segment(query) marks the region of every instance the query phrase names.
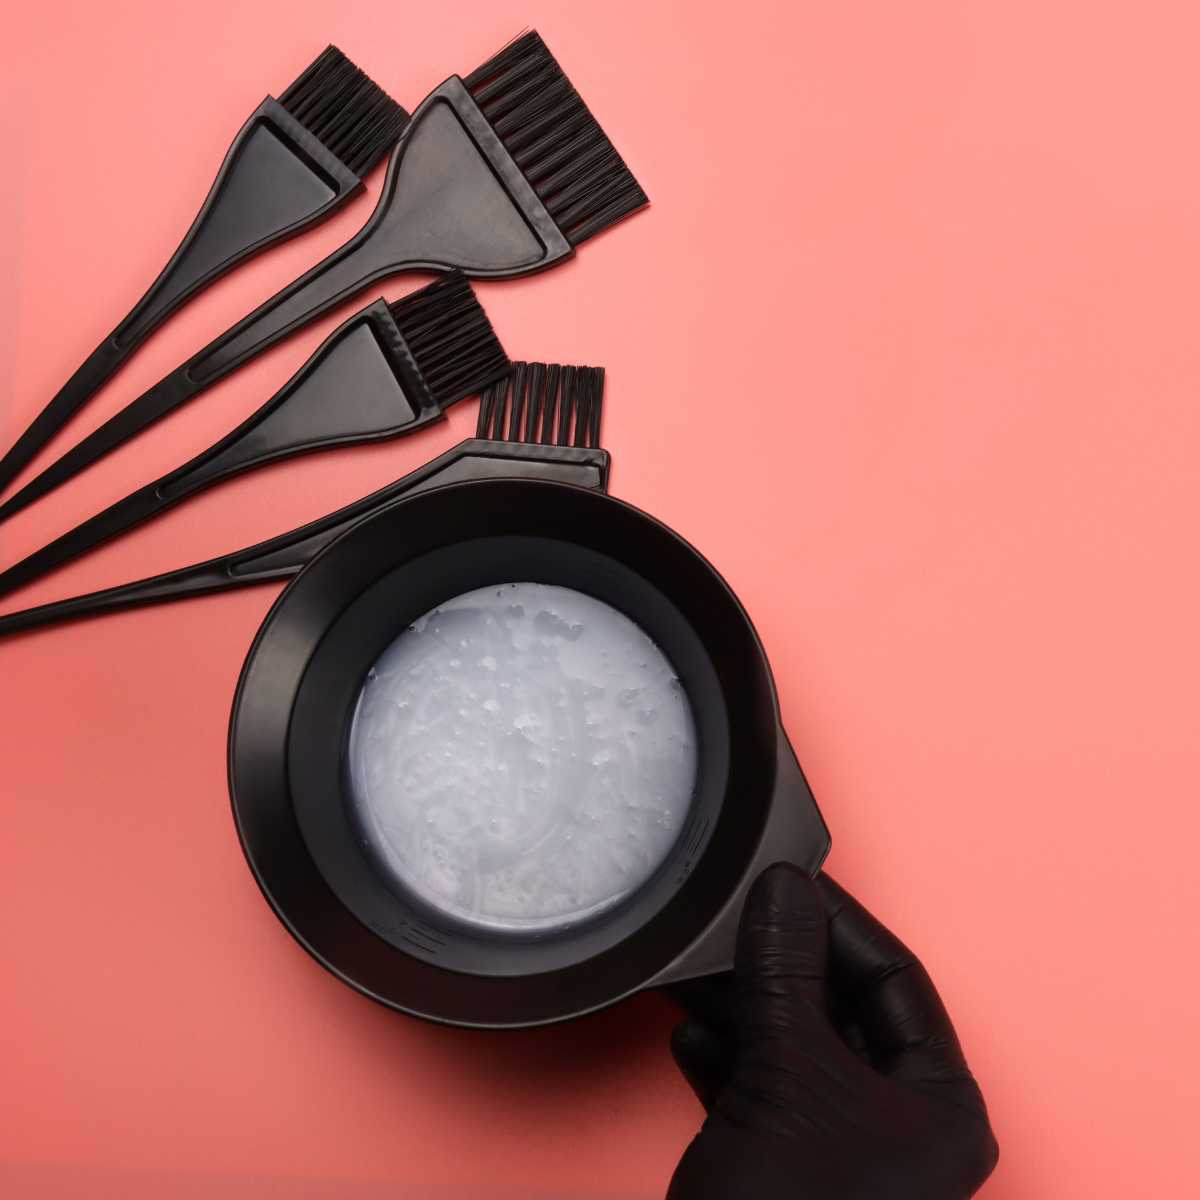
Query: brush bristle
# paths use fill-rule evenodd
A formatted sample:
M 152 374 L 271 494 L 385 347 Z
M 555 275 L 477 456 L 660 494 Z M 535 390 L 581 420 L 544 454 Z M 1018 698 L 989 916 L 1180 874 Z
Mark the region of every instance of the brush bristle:
M 509 372 L 510 363 L 485 313 L 465 276 L 456 271 L 390 305 L 390 311 L 434 399 L 443 407 L 476 393 Z
M 605 372 L 603 368 L 570 366 L 532 362 L 514 362 L 509 376 L 490 387 L 482 394 L 477 433 L 480 438 L 547 445 L 599 448 L 599 436 Z
M 576 246 L 649 202 L 644 192 L 537 33 L 532 31 L 516 40 L 464 79 L 467 88 L 567 239 Z
M 332 44 L 311 64 L 280 97 L 279 103 L 311 132 L 356 175 L 362 177 L 391 149 L 408 122 L 408 114 L 360 69 Z

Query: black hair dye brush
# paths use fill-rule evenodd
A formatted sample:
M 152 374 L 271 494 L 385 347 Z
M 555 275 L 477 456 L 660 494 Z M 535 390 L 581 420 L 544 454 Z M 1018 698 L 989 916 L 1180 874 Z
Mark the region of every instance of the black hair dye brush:
M 172 258 L 136 306 L 80 367 L 0 461 L 0 493 L 139 346 L 163 320 L 225 272 L 268 247 L 325 219 L 363 188 L 362 178 L 391 149 L 407 122 L 407 113 L 339 51 L 331 45 L 276 100 L 269 97 L 253 112 L 232 143 L 200 212 Z
M 537 33 L 524 35 L 466 77 L 452 76 L 421 103 L 395 150 L 377 208 L 359 234 L 213 342 L 75 446 L 0 507 L 0 521 L 55 488 L 256 355 L 376 281 L 404 271 L 460 269 L 473 277 L 510 278 L 545 269 L 572 256 L 576 246 L 647 203 L 644 193 Z
M 363 517 L 418 492 L 445 484 L 485 478 L 533 478 L 606 489 L 610 455 L 599 446 L 604 369 L 523 362 L 512 364 L 512 375 L 488 388 L 482 397 L 476 437 L 464 441 L 394 483 L 327 516 L 256 545 L 191 566 L 138 581 L 0 616 L 0 637 L 64 621 L 291 577 L 330 543 Z
M 442 418 L 445 408 L 508 374 L 511 366 L 467 280 L 457 271 L 392 304 L 378 300 L 342 323 L 285 386 L 231 433 L 181 467 L 135 491 L 0 574 L 0 595 L 21 587 L 107 541 L 155 517 L 210 486 L 263 465 L 305 452 L 401 436 Z

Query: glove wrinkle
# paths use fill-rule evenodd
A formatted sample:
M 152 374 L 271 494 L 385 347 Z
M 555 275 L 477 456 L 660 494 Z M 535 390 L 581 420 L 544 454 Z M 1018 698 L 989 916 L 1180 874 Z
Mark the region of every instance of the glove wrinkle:
M 968 1200 L 993 1170 L 998 1154 L 985 1106 L 944 1006 L 919 959 L 836 883 L 823 874 L 814 881 L 793 866 L 775 864 L 754 881 L 742 916 L 733 977 L 693 982 L 674 991 L 690 1014 L 672 1033 L 671 1052 L 708 1113 L 702 1129 L 684 1153 L 671 1183 L 667 1200 Z

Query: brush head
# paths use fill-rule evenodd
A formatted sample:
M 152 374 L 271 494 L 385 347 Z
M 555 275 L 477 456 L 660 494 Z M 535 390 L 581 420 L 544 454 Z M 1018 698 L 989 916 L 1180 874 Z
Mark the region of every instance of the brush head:
M 461 272 L 456 271 L 388 306 L 392 315 L 434 400 L 443 408 L 469 395 L 475 394 L 509 372 L 511 365 L 468 281 Z
M 568 241 L 576 246 L 649 202 L 645 194 L 536 31 L 520 37 L 464 79 L 466 87 Z
M 335 46 L 330 45 L 291 85 L 279 99 L 279 103 L 311 132 L 357 176 L 362 177 L 390 150 L 408 123 L 408 114 Z
M 550 445 L 598 448 L 605 373 L 603 368 L 571 366 L 533 362 L 511 363 L 511 374 L 485 391 L 481 398 L 477 437 L 488 439 Z

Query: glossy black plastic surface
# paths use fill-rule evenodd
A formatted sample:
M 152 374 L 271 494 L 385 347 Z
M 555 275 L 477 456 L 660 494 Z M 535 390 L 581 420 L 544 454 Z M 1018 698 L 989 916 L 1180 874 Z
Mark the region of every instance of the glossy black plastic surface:
M 187 498 L 219 482 L 274 461 L 327 448 L 394 437 L 414 431 L 442 417 L 442 412 L 415 368 L 386 302 L 381 300 L 360 311 L 334 331 L 286 385 L 226 437 L 179 468 L 142 487 L 0 573 L 0 596 L 23 586 L 105 542 L 165 512 Z
M 276 604 L 255 641 L 239 684 L 229 738 L 231 794 L 244 849 L 262 889 L 282 921 L 316 958 L 346 982 L 387 1005 L 431 1019 L 483 1027 L 511 1027 L 556 1021 L 599 1008 L 646 986 L 727 967 L 733 952 L 727 914 L 763 859 L 788 858 L 815 872 L 828 849 L 828 834 L 784 739 L 767 661 L 747 616 L 712 566 L 671 530 L 629 506 L 577 487 L 525 481 L 490 481 L 444 487 L 403 501 L 356 525 L 302 572 Z M 482 944 L 406 896 L 346 836 L 345 779 L 337 769 L 353 698 L 372 658 L 411 617 L 482 579 L 527 578 L 595 590 L 663 642 L 689 686 L 701 733 L 702 768 L 696 821 L 657 880 L 618 909 L 549 940 Z
M 188 401 L 244 363 L 380 279 L 406 271 L 461 269 L 471 277 L 514 277 L 543 269 L 575 253 L 483 116 L 458 77 L 451 77 L 421 104 L 394 152 L 378 205 L 365 227 L 349 242 L 269 300 L 79 442 L 0 507 L 0 521 L 15 514 Z
M 392 484 L 329 515 L 255 545 L 199 563 L 133 582 L 0 616 L 0 638 L 61 622 L 265 582 L 289 579 L 324 548 L 369 513 L 412 494 L 445 484 L 480 479 L 520 477 L 567 483 L 603 490 L 608 486 L 609 456 L 603 449 L 524 444 L 486 439 L 468 439 Z
M 250 117 L 229 149 L 204 204 L 174 255 L 137 305 L 73 375 L 0 461 L 0 492 L 165 319 L 206 286 L 244 260 L 322 220 L 362 189 L 362 181 L 276 101 L 268 97 Z
M 597 956 L 638 933 L 672 899 L 701 856 L 720 815 L 729 768 L 729 719 L 723 693 L 710 659 L 693 626 L 659 588 L 615 558 L 561 538 L 497 534 L 457 541 L 406 559 L 366 589 L 336 617 L 317 645 L 299 686 L 292 711 L 288 756 L 289 790 L 309 854 L 346 907 L 397 948 L 447 969 L 499 977 L 532 975 L 566 968 Z M 448 597 L 515 580 L 567 584 L 633 616 L 671 662 L 691 702 L 698 733 L 698 781 L 688 818 L 673 849 L 653 877 L 627 901 L 566 933 L 533 937 L 488 935 L 438 916 L 376 869 L 345 803 L 344 752 L 355 703 L 369 669 L 404 627 Z M 426 932 L 414 943 L 414 927 Z

